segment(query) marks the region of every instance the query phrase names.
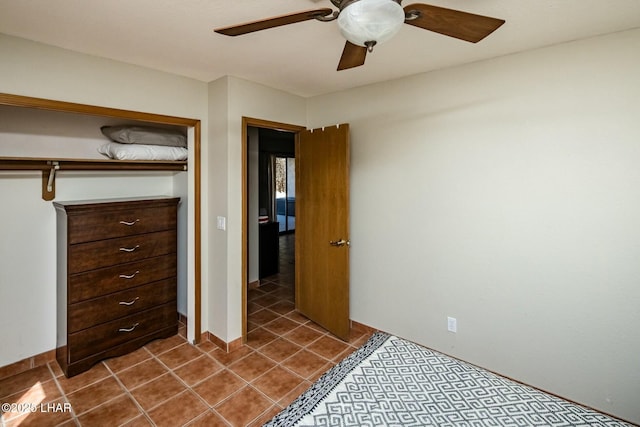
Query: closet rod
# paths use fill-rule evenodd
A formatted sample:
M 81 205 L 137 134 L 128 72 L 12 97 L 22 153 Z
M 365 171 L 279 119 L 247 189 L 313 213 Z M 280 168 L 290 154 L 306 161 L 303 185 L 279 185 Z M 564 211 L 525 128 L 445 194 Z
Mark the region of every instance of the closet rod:
M 57 162 L 60 166 L 60 170 L 96 170 L 100 171 L 111 170 L 129 170 L 136 171 L 145 170 L 168 171 L 187 171 L 187 161 L 161 161 L 149 160 L 141 161 L 119 160 L 83 159 L 47 158 L 0 157 L 0 170 L 49 170 L 53 162 Z
M 132 161 L 89 159 L 57 159 L 35 158 L 0 157 L 0 170 L 38 170 L 42 171 L 42 198 L 47 201 L 52 201 L 55 197 L 55 176 L 58 171 L 187 171 L 187 161 Z

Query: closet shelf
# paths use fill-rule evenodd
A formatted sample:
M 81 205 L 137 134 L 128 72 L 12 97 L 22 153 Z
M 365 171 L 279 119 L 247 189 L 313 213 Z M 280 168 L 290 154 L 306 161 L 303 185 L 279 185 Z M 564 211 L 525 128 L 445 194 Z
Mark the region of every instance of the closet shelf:
M 109 171 L 113 170 L 124 171 L 187 171 L 187 161 L 140 161 L 93 159 L 40 158 L 6 157 L 0 157 L 0 170 L 42 170 L 42 198 L 47 201 L 55 199 L 55 176 L 58 171 Z

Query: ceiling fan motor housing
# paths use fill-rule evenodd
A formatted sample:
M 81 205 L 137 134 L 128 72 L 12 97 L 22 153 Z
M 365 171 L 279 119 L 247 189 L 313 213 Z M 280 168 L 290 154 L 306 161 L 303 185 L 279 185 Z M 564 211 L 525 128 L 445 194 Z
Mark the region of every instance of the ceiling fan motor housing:
M 376 44 L 382 43 L 392 38 L 400 29 L 405 20 L 405 13 L 399 1 L 395 0 L 341 0 L 340 5 L 340 13 L 337 19 L 338 25 L 343 36 L 350 42 L 356 45 L 371 48 Z

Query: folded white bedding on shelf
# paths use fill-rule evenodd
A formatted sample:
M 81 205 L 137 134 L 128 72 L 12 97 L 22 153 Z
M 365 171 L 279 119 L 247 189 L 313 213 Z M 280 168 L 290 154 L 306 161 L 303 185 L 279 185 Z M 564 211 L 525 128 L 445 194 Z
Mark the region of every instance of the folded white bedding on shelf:
M 188 155 L 186 135 L 177 130 L 142 126 L 103 126 L 100 131 L 112 141 L 101 146 L 97 149 L 101 154 L 116 160 L 134 160 L 179 161 L 186 160 Z
M 175 147 L 151 145 L 133 144 L 122 144 L 111 142 L 98 148 L 99 152 L 113 159 L 120 160 L 164 160 L 177 161 L 186 160 L 188 155 L 188 149 L 181 147 Z

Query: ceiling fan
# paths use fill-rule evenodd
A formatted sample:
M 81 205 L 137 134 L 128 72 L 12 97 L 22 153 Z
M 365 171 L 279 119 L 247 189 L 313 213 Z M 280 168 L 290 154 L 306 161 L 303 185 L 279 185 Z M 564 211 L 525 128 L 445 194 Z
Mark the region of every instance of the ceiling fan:
M 402 0 L 329 0 L 338 10 L 327 8 L 314 9 L 217 29 L 213 31 L 228 36 L 236 36 L 276 27 L 314 19 L 323 22 L 336 20 L 342 34 L 347 40 L 337 68 L 338 71 L 363 65 L 367 52 L 372 52 L 374 45 L 387 41 L 396 34 L 404 23 L 452 37 L 474 43 L 478 42 L 493 32 L 503 24 L 504 20 L 421 3 L 412 4 L 403 8 L 401 4 Z

